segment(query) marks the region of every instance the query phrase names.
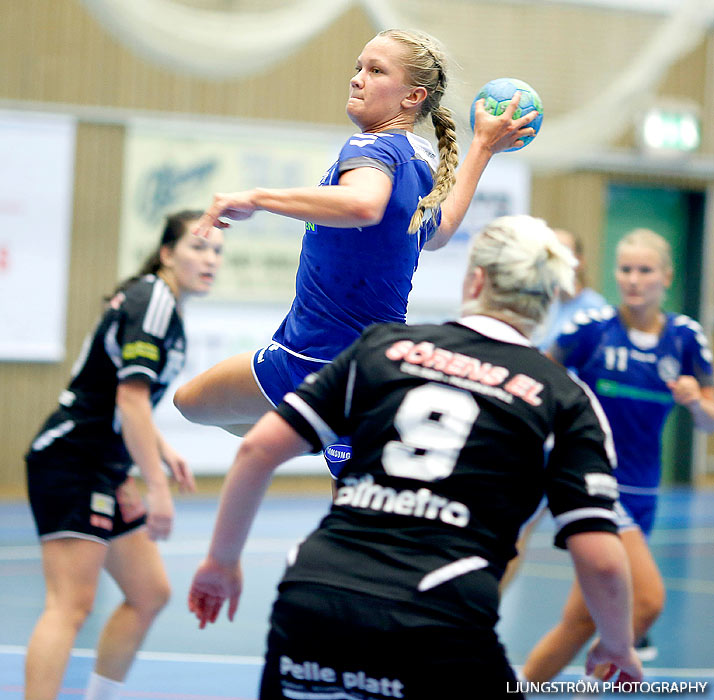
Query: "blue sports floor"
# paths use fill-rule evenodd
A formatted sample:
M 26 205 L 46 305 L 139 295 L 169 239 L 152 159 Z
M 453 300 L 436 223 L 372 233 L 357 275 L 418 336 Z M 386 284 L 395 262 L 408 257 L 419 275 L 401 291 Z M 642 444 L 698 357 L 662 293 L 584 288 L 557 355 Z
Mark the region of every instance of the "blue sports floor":
M 185 600 L 192 574 L 206 550 L 216 507 L 215 495 L 178 499 L 176 526 L 172 539 L 161 546 L 174 589 L 173 598 L 152 629 L 127 681 L 125 698 L 192 700 L 252 700 L 256 698 L 269 611 L 287 550 L 313 528 L 329 505 L 328 485 L 324 494 L 270 493 L 256 521 L 244 561 L 245 589 L 235 622 L 225 619 L 201 632 L 186 609 Z M 668 597 L 664 613 L 651 632 L 660 654 L 645 666 L 647 681 L 707 681 L 707 691 L 697 697 L 714 697 L 714 601 L 714 492 L 677 489 L 664 493 L 651 543 L 666 583 Z M 22 699 L 24 647 L 41 608 L 43 593 L 40 557 L 28 508 L 23 501 L 0 502 L 0 700 Z M 567 555 L 551 546 L 551 522 L 545 517 L 532 537 L 522 569 L 504 597 L 500 633 L 514 666 L 522 664 L 530 648 L 556 620 L 573 576 Z M 79 635 L 59 698 L 67 700 L 80 697 L 93 663 L 92 652 L 102 624 L 119 599 L 118 590 L 107 576 L 100 584 L 94 611 Z M 582 678 L 582 655 L 557 681 Z M 478 698 L 478 679 L 474 679 L 474 692 L 463 697 Z M 599 694 L 599 698 L 622 696 Z

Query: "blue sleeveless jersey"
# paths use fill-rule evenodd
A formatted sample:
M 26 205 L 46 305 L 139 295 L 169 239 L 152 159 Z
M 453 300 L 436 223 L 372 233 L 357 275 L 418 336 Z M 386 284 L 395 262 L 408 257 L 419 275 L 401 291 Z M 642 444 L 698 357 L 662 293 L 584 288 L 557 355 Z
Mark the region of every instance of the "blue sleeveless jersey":
M 567 367 L 574 370 L 595 392 L 610 422 L 616 449 L 618 464 L 615 474 L 624 493 L 656 494 L 661 472 L 661 439 L 665 420 L 675 403 L 666 383 L 683 375 L 694 376 L 702 386 L 712 386 L 712 352 L 698 322 L 685 315 L 669 313 L 657 345 L 651 348 L 641 348 L 632 342 L 616 308 L 606 306 L 600 309 L 578 312 L 556 340 L 554 357 Z
M 272 338 L 289 351 L 315 360 L 330 361 L 357 338 L 365 327 L 376 322 L 405 322 L 408 297 L 422 247 L 438 227 L 440 212 L 431 218 L 428 211 L 420 231 L 414 234 L 407 233 L 408 225 L 420 199 L 432 190 L 438 159 L 429 142 L 409 132 L 395 130 L 381 133 L 359 133 L 352 136 L 342 148 L 337 161 L 329 169 L 320 182 L 321 186 L 337 185 L 341 173 L 360 167 L 374 167 L 388 175 L 392 182 L 392 192 L 382 220 L 378 225 L 356 228 L 335 228 L 307 222 L 296 279 L 296 295 L 288 314 Z

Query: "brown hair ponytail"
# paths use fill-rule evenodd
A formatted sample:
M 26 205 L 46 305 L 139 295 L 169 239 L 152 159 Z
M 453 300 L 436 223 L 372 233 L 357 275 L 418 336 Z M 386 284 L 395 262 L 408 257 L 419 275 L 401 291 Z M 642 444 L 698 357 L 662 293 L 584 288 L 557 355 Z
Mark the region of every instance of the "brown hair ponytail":
M 186 232 L 187 224 L 200 218 L 202 211 L 196 210 L 183 210 L 166 216 L 165 222 L 160 241 L 154 250 L 146 259 L 138 271 L 132 276 L 120 282 L 110 297 L 105 298 L 108 300 L 118 293 L 123 291 L 133 282 L 148 274 L 155 274 L 159 272 L 162 266 L 161 259 L 161 248 L 166 247 L 173 250 L 178 242 Z

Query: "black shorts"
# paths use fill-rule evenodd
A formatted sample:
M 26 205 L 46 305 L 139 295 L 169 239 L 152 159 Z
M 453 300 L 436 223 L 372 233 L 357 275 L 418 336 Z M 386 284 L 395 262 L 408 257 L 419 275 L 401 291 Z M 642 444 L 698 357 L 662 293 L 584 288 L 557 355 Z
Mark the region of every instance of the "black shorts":
M 127 466 L 122 464 L 103 464 L 95 459 L 67 452 L 52 446 L 40 452 L 30 452 L 26 458 L 28 493 L 29 500 L 39 537 L 43 540 L 71 537 L 95 540 L 105 543 L 114 538 L 134 530 L 146 523 L 145 514 L 125 521 L 116 499 L 116 490 L 127 478 Z
M 395 602 L 328 586 L 307 583 L 285 585 L 274 606 L 260 693 L 260 700 L 276 700 L 287 698 L 378 700 L 401 698 L 408 700 L 426 700 L 524 698 L 517 690 L 517 680 L 494 630 L 489 627 L 457 627 L 440 624 L 423 611 L 413 612 Z

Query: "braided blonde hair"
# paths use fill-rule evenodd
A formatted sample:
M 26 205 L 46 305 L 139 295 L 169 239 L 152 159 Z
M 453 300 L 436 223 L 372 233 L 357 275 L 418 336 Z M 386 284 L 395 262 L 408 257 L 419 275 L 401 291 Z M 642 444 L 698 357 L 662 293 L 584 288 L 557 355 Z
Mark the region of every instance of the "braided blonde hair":
M 415 121 L 420 122 L 430 114 L 438 141 L 439 161 L 434 186 L 430 192 L 421 199 L 410 221 L 408 232 L 413 234 L 420 228 L 427 210 L 433 210 L 445 200 L 455 183 L 455 171 L 458 164 L 458 148 L 456 140 L 456 127 L 450 110 L 440 104 L 447 85 L 445 52 L 439 42 L 428 34 L 413 30 L 390 29 L 380 32 L 377 36 L 391 39 L 401 44 L 405 49 L 403 65 L 412 85 L 426 88 L 428 94 Z

